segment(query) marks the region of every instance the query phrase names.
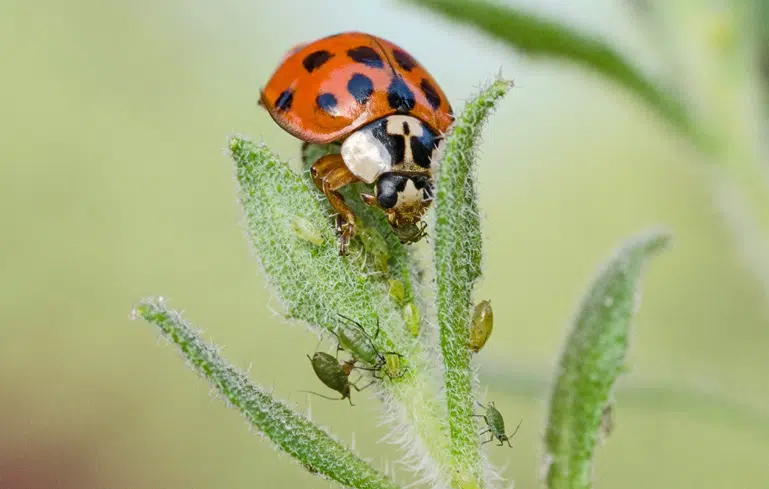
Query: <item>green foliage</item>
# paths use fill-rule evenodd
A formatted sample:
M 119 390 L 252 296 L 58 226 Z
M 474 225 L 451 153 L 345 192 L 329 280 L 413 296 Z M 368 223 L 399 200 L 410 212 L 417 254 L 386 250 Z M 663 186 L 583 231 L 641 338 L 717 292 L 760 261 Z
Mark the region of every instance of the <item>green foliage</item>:
M 644 234 L 630 241 L 614 256 L 596 278 L 581 303 L 562 354 L 554 388 L 550 400 L 550 412 L 545 439 L 548 465 L 547 482 L 550 489 L 585 489 L 591 487 L 591 471 L 594 448 L 600 435 L 605 409 L 609 406 L 611 390 L 618 376 L 623 372 L 630 335 L 631 321 L 639 305 L 639 284 L 643 268 L 649 258 L 654 255 L 668 243 L 668 233 L 654 231 Z
M 383 401 L 395 434 L 419 464 L 421 481 L 456 489 L 483 489 L 492 487 L 494 469 L 483 456 L 473 410 L 476 400 L 470 343 L 474 288 L 482 272 L 482 238 L 475 179 L 475 155 L 482 126 L 497 103 L 513 87 L 510 82 L 496 78 L 470 99 L 448 132 L 436 179 L 435 224 L 431 240 L 435 273 L 435 283 L 422 283 L 423 271 L 414 249 L 401 244 L 379 210 L 361 203 L 359 192 L 371 190 L 362 184 L 349 185 L 341 191 L 357 217 L 358 232 L 350 244 L 348 256 L 339 256 L 331 208 L 309 178 L 307 169 L 320 156 L 339 150 L 339 145 L 302 145 L 303 171 L 296 173 L 263 146 L 235 136 L 229 142 L 246 229 L 268 281 L 282 302 L 286 316 L 340 342 L 350 357 L 373 376 L 372 384 Z M 546 445 L 552 461 L 548 480 L 552 487 L 589 487 L 586 477 L 610 390 L 622 366 L 635 304 L 635 288 L 644 259 L 664 243 L 665 235 L 649 235 L 624 249 L 610 264 L 587 295 L 566 348 L 552 398 Z M 159 327 L 163 334 L 177 344 L 190 365 L 213 384 L 223 396 L 283 450 L 297 458 L 307 469 L 355 488 L 392 488 L 392 484 L 318 427 L 253 384 L 219 357 L 214 347 L 204 344 L 182 318 L 159 300 L 149 299 L 138 305 L 136 314 Z M 344 396 L 349 396 L 348 366 L 320 351 L 311 362 L 321 381 Z M 497 440 L 508 442 L 501 413 L 490 403 L 485 417 Z M 340 328 L 340 314 L 360 323 L 360 330 L 350 325 Z M 429 316 L 431 296 L 435 301 L 436 317 Z M 423 326 L 438 323 L 437 336 Z

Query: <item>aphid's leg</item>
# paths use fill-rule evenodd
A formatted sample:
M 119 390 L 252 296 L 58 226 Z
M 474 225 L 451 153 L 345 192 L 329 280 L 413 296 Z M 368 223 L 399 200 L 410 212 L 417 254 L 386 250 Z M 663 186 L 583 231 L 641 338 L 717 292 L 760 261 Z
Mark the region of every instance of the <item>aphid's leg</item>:
M 379 316 L 377 316 L 376 321 L 377 321 L 377 325 L 376 330 L 373 336 L 374 341 L 378 336 L 380 332 L 380 323 Z
M 337 400 L 335 401 L 343 400 L 346 398 L 350 399 L 350 402 L 352 406 L 352 404 L 351 399 L 347 396 L 342 395 L 344 396 L 341 398 L 333 398 L 311 391 L 310 391 L 303 390 L 299 392 L 309 393 L 329 400 Z
M 473 417 L 479 417 L 483 418 L 487 425 L 489 424 L 487 417 L 484 415 L 482 415 L 474 414 L 470 416 Z
M 357 383 L 358 382 L 349 384 L 359 392 L 362 391 L 370 386 L 376 382 L 374 381 L 373 381 L 361 388 L 360 388 L 356 385 Z
M 395 355 L 401 358 L 404 358 L 404 356 L 397 352 L 387 351 L 385 352 L 381 352 L 381 354 L 386 355 Z
M 314 183 L 326 196 L 332 206 L 339 214 L 337 222 L 340 233 L 340 255 L 345 255 L 347 245 L 355 232 L 355 216 L 344 200 L 343 196 L 337 191 L 342 187 L 355 182 L 359 179 L 350 172 L 340 154 L 329 154 L 318 159 L 311 167 L 310 172 Z
M 511 444 L 510 445 L 510 440 L 509 437 L 506 441 L 510 448 L 513 448 Z
M 375 372 L 382 368 L 381 367 L 379 368 L 361 367 L 356 366 L 355 368 L 359 370 L 360 370 L 370 371 Z
M 494 435 L 492 432 L 490 439 L 483 442 L 481 445 L 483 445 L 487 443 L 492 442 L 494 439 Z
M 478 436 L 483 436 L 485 434 L 490 432 L 492 430 L 490 429 L 485 429 L 487 430 L 482 431 L 484 432 L 478 433 Z

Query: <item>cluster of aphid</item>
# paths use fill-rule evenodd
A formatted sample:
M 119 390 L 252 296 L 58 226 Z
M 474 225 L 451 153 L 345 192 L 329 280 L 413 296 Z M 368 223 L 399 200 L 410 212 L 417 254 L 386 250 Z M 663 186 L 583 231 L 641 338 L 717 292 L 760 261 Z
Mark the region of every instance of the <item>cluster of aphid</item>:
M 284 130 L 308 144 L 337 144 L 341 152 L 322 155 L 310 163 L 310 176 L 335 211 L 340 254 L 345 255 L 351 238 L 356 235 L 356 217 L 340 192 L 343 187 L 359 182 L 372 186 L 372 192 L 359 195 L 363 202 L 384 212 L 394 234 L 404 243 L 414 243 L 426 236 L 424 217 L 434 197 L 434 177 L 441 157 L 444 135 L 454 121 L 451 105 L 442 90 L 425 68 L 403 49 L 385 39 L 359 32 L 347 32 L 326 37 L 290 50 L 261 92 L 260 104 Z M 401 365 L 402 354 L 395 352 L 380 352 L 374 343 L 379 333 L 378 319 L 376 332 L 370 336 L 358 321 L 342 316 L 344 320 L 333 330 L 337 340 L 337 356 L 319 351 L 309 358 L 315 373 L 324 384 L 351 402 L 351 388 L 360 391 L 386 376 L 392 379 L 402 376 L 407 368 Z M 468 346 L 476 354 L 485 344 L 493 328 L 493 315 L 488 301 L 483 301 L 475 309 Z M 484 415 L 475 415 L 485 419 L 493 439 L 510 444 L 499 412 L 490 401 Z M 413 335 L 418 333 L 418 314 L 413 304 L 405 303 L 403 307 L 404 320 Z M 370 372 L 373 379 L 361 388 L 349 378 L 354 369 Z M 319 245 L 321 240 L 298 219 L 293 223 L 298 233 Z M 341 364 L 337 357 L 340 349 L 352 357 Z
M 315 352 L 312 357 L 308 357 L 317 376 L 326 386 L 338 392 L 343 396 L 339 400 L 349 399 L 350 406 L 354 406 L 351 399 L 351 387 L 360 392 L 382 378 L 380 372 L 391 378 L 401 377 L 405 372 L 400 363 L 401 354 L 394 352 L 380 352 L 374 343 L 380 331 L 379 323 L 377 319 L 377 328 L 373 336 L 368 334 L 360 323 L 340 314 L 341 318 L 345 321 L 338 324 L 333 333 L 337 340 L 337 357 L 324 352 Z M 350 382 L 349 377 L 354 369 L 371 372 L 373 380 L 363 387 L 358 387 L 356 382 Z M 346 351 L 352 358 L 341 363 L 338 359 L 338 351 Z M 331 400 L 337 400 L 314 392 L 306 391 Z
M 331 400 L 342 400 L 347 399 L 352 407 L 351 387 L 360 392 L 382 378 L 380 374 L 384 373 L 388 378 L 397 378 L 403 375 L 407 367 L 402 366 L 400 359 L 404 357 L 398 352 L 380 352 L 374 343 L 380 331 L 379 321 L 374 336 L 369 335 L 360 323 L 340 314 L 344 322 L 339 323 L 333 332 L 337 340 L 336 356 L 323 352 L 315 352 L 312 357 L 308 356 L 314 371 L 323 384 L 340 394 L 342 398 L 333 398 L 310 391 L 306 392 Z M 485 345 L 493 329 L 493 312 L 489 301 L 484 300 L 477 304 L 474 311 L 468 344 L 468 348 L 476 353 Z M 485 410 L 485 414 L 472 416 L 483 418 L 488 428 L 479 435 L 490 433 L 491 437 L 484 444 L 496 439 L 501 447 L 506 442 L 511 447 L 509 439 L 513 437 L 520 427 L 520 423 L 512 434 L 506 435 L 504 419 L 492 400 L 486 407 L 479 403 Z M 372 380 L 363 387 L 359 387 L 356 382 L 350 382 L 350 375 L 354 369 L 371 372 Z M 338 351 L 344 351 L 351 355 L 350 359 L 340 362 L 338 358 Z

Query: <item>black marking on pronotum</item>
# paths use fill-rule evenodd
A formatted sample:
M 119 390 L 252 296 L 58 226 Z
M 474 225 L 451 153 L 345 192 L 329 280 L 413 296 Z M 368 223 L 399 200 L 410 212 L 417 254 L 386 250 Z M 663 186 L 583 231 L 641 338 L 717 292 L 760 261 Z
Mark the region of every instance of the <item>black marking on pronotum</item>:
M 372 94 L 374 89 L 372 80 L 368 77 L 362 74 L 357 73 L 352 76 L 348 82 L 347 87 L 348 92 L 354 97 L 359 104 L 365 104 Z
M 423 134 L 419 137 L 414 136 L 410 137 L 410 144 L 414 161 L 419 167 L 428 168 L 431 166 L 431 158 L 435 150 L 438 146 L 441 140 L 441 138 L 437 136 L 425 125 L 423 125 Z
M 402 50 L 398 49 L 393 49 L 393 56 L 398 65 L 405 71 L 410 72 L 417 64 L 415 60 L 409 54 Z
M 278 97 L 275 102 L 275 108 L 280 111 L 286 111 L 290 110 L 293 100 L 293 90 L 287 89 L 281 93 Z
M 410 133 L 410 127 L 407 121 L 404 121 L 403 124 L 402 131 L 404 135 L 408 136 Z
M 311 72 L 320 67 L 324 64 L 335 55 L 327 51 L 323 50 L 319 50 L 312 53 L 308 55 L 303 59 L 302 63 L 305 69 L 309 72 Z
M 434 86 L 426 79 L 421 79 L 420 87 L 424 94 L 428 102 L 432 107 L 432 108 L 437 110 L 440 106 L 441 102 L 441 98 Z
M 355 62 L 364 64 L 371 67 L 378 68 L 383 68 L 384 64 L 382 59 L 374 49 L 368 46 L 358 46 L 360 47 L 353 48 L 347 51 L 348 56 Z
M 336 109 L 337 105 L 337 99 L 333 94 L 329 93 L 321 93 L 316 98 L 316 104 L 320 109 L 329 114 L 333 115 Z
M 396 75 L 392 81 L 388 88 L 388 102 L 391 108 L 400 113 L 408 113 L 413 109 L 416 104 L 414 94 L 409 88 L 401 77 Z
M 375 122 L 372 131 L 372 135 L 385 146 L 386 149 L 392 159 L 391 162 L 392 165 L 397 165 L 402 163 L 405 157 L 405 146 L 406 142 L 404 136 L 400 134 L 389 134 L 387 131 L 387 117 Z

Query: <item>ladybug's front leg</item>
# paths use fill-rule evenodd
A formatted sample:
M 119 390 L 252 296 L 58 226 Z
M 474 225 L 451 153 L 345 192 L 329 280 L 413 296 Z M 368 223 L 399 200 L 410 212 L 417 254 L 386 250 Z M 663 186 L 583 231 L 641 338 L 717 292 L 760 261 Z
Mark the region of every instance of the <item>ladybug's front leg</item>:
M 345 255 L 347 245 L 355 232 L 355 216 L 344 200 L 343 196 L 338 191 L 341 187 L 358 181 L 357 177 L 350 172 L 340 154 L 331 154 L 322 157 L 315 162 L 310 169 L 311 175 L 314 183 L 327 197 L 331 205 L 339 214 L 338 226 L 340 234 L 340 255 Z

